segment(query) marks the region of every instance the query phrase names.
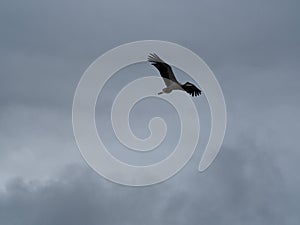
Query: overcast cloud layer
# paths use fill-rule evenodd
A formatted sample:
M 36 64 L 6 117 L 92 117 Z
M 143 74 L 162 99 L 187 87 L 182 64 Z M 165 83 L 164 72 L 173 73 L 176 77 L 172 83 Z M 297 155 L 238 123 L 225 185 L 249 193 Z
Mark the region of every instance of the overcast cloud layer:
M 141 224 L 270 225 L 298 225 L 300 221 L 299 136 L 300 124 L 299 89 L 300 29 L 299 0 L 279 1 L 241 1 L 236 0 L 186 1 L 95 1 L 74 1 L 0 0 L 0 7 L 0 77 L 0 225 L 56 225 Z M 126 187 L 114 184 L 97 175 L 83 160 L 76 146 L 72 131 L 71 110 L 74 91 L 82 74 L 91 62 L 106 51 L 123 43 L 145 39 L 156 39 L 174 42 L 189 48 L 202 57 L 214 72 L 222 87 L 226 99 L 228 114 L 228 126 L 223 148 L 211 167 L 203 173 L 198 173 L 197 168 L 205 143 L 201 143 L 190 163 L 176 176 L 162 184 L 141 188 Z M 119 72 L 109 85 L 116 90 L 139 74 L 144 67 L 147 71 L 144 75 L 158 73 L 145 63 L 123 72 L 129 76 L 125 79 L 119 77 L 123 75 Z M 136 119 L 133 128 L 142 136 L 147 134 L 147 121 L 156 113 L 138 106 L 132 117 Z M 114 92 L 107 89 L 97 108 L 97 123 L 105 123 Z M 112 132 L 108 129 L 106 136 L 107 144 L 117 149 L 122 149 L 112 137 Z M 208 112 L 205 99 L 195 100 L 198 109 L 203 108 L 204 119 Z M 171 132 L 163 146 L 173 146 L 178 133 Z M 160 158 L 168 153 L 162 151 L 152 159 Z M 124 150 L 115 150 L 126 161 Z M 209 126 L 202 117 L 204 130 Z M 176 115 L 170 113 L 172 117 L 164 119 L 170 122 Z M 169 108 L 165 106 L 160 111 L 169 112 Z M 180 76 L 181 81 L 185 79 L 184 75 Z

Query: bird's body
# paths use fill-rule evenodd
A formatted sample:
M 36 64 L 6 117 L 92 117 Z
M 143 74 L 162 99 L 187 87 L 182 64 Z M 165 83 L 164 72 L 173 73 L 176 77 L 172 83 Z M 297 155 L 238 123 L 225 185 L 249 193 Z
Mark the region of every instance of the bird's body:
M 163 88 L 162 92 L 157 93 L 160 94 L 166 93 L 166 94 L 170 93 L 174 90 L 182 90 L 193 96 L 196 96 L 201 95 L 201 90 L 196 87 L 196 86 L 189 82 L 187 82 L 184 84 L 179 83 L 176 78 L 174 74 L 170 65 L 169 65 L 160 58 L 155 54 L 150 54 L 148 57 L 148 61 L 159 70 L 160 74 L 162 77 L 166 85 L 166 88 Z
M 162 89 L 162 92 L 157 93 L 160 94 L 166 93 L 166 94 L 170 93 L 174 90 L 182 90 L 181 86 L 174 82 L 172 83 L 168 86 L 167 87 Z

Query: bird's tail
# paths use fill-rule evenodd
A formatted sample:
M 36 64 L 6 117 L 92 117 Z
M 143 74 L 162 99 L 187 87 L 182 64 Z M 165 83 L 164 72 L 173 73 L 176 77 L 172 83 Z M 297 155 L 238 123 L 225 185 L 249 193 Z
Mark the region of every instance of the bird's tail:
M 159 92 L 158 95 L 164 94 L 163 93 L 163 92 Z

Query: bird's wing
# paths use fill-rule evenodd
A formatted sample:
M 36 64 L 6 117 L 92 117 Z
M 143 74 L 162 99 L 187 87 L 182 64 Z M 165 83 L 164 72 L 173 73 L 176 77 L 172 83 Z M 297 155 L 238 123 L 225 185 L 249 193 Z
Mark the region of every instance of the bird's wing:
M 197 88 L 194 84 L 187 82 L 186 84 L 182 85 L 182 87 L 186 92 L 194 97 L 195 96 L 201 95 L 201 90 Z
M 173 82 L 179 83 L 178 82 L 174 74 L 170 65 L 169 65 L 160 58 L 155 54 L 153 53 L 154 54 L 149 54 L 148 59 L 149 62 L 158 69 L 162 78 L 163 78 L 166 85 L 166 86 L 170 86 Z

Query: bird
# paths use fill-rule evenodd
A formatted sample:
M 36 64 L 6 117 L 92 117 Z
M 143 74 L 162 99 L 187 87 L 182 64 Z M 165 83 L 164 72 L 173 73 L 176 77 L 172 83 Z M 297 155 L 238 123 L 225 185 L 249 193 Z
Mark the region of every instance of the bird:
M 166 86 L 166 87 L 162 89 L 162 91 L 158 93 L 158 95 L 163 94 L 168 94 L 172 92 L 174 90 L 181 90 L 186 92 L 192 96 L 194 97 L 200 95 L 201 95 L 202 91 L 195 86 L 195 85 L 189 82 L 187 82 L 183 84 L 179 82 L 178 82 L 174 74 L 170 65 L 169 65 L 154 53 L 150 53 L 148 56 L 147 61 L 157 68 L 160 74 L 163 79 Z

